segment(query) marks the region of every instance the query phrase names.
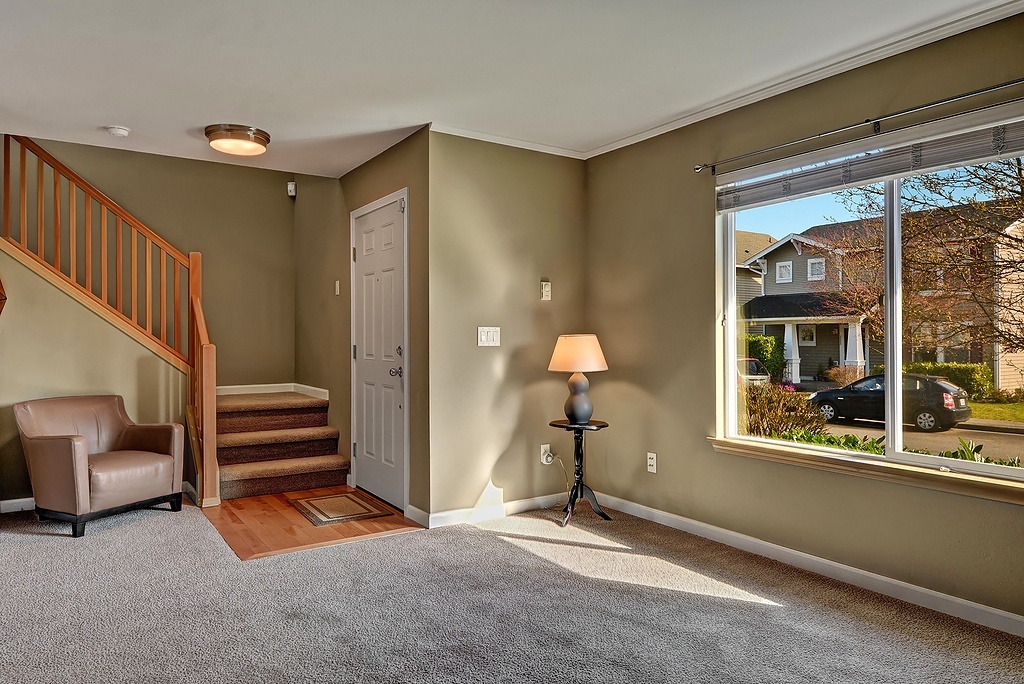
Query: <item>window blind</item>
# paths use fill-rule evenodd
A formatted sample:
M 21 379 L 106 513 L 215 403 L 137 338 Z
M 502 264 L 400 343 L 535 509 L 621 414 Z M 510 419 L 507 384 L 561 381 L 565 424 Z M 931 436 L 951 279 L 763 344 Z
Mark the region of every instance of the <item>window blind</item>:
M 1024 120 L 997 123 L 961 132 L 935 135 L 935 126 L 929 132 L 929 124 L 881 135 L 832 149 L 832 159 L 821 161 L 823 150 L 785 160 L 790 170 L 779 172 L 780 161 L 721 175 L 717 192 L 717 209 L 722 212 L 732 212 L 792 200 L 846 187 L 854 187 L 898 177 L 919 174 L 1024 154 Z M 942 128 L 956 127 L 956 116 L 942 122 Z M 958 122 L 965 128 L 970 124 L 965 114 L 965 121 Z M 841 157 L 833 156 L 845 152 Z

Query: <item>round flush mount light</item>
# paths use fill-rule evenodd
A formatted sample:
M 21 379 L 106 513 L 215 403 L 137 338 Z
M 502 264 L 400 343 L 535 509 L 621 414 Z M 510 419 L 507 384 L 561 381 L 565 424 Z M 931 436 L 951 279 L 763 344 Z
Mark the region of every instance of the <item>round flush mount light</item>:
M 257 128 L 238 124 L 215 124 L 207 126 L 204 131 L 211 147 L 216 150 L 224 153 L 241 156 L 252 156 L 264 154 L 270 141 L 269 133 Z
M 114 125 L 115 126 L 106 126 L 105 129 L 110 135 L 116 138 L 124 138 L 128 137 L 131 132 L 131 129 L 127 127 Z

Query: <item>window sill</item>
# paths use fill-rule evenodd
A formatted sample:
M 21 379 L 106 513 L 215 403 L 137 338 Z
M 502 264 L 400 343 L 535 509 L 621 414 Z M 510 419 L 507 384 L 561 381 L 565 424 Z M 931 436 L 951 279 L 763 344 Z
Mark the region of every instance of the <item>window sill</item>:
M 756 442 L 752 440 L 708 438 L 715 451 L 862 477 L 1024 506 L 1024 483 L 979 475 L 949 471 L 895 462 L 864 458 L 853 455 L 827 454 L 817 450 L 794 445 Z

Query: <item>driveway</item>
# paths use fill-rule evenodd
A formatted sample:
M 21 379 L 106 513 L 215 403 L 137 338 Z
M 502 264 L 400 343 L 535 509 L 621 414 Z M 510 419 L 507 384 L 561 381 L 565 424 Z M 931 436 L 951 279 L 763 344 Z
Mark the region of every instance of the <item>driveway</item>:
M 921 432 L 908 425 L 904 427 L 904 444 L 906 448 L 927 450 L 934 454 L 946 450 L 958 449 L 960 438 L 984 445 L 982 454 L 990 458 L 1007 459 L 1024 455 L 1024 435 L 959 428 L 954 428 L 944 432 L 930 433 Z M 859 437 L 866 435 L 872 438 L 884 436 L 884 428 L 881 422 L 856 420 L 827 425 L 827 429 L 831 434 L 838 435 L 853 434 Z

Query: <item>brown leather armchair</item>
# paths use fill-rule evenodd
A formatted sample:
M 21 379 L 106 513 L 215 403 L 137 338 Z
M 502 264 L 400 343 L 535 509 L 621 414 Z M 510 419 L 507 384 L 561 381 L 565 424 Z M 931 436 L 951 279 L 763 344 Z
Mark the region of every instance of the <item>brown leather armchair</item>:
M 179 424 L 137 425 L 126 414 L 122 397 L 116 395 L 49 398 L 18 403 L 13 408 L 23 445 L 38 517 L 72 522 L 72 536 L 81 538 L 87 521 L 137 508 L 169 503 L 172 511 L 181 511 L 184 428 Z

